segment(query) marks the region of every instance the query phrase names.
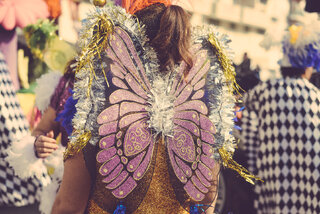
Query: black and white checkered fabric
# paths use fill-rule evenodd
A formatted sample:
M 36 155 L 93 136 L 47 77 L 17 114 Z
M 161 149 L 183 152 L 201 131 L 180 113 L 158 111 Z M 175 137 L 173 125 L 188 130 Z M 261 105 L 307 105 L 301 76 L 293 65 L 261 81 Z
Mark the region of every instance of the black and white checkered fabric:
M 16 97 L 15 91 L 11 81 L 7 66 L 4 60 L 3 54 L 0 51 L 0 206 L 23 206 L 35 203 L 37 189 L 40 185 L 39 181 L 35 179 L 23 180 L 16 176 L 15 176 L 13 171 L 4 159 L 6 155 L 4 152 L 13 140 L 19 139 L 28 134 L 29 125 L 21 109 L 18 101 Z
M 244 100 L 246 109 L 243 111 L 241 139 L 249 159 L 249 170 L 257 175 L 265 181 L 255 184 L 256 199 L 254 203 L 257 213 L 271 214 L 276 213 L 293 214 L 298 213 L 305 214 L 309 213 L 316 214 L 320 214 L 320 91 L 305 79 L 284 78 L 286 79 L 272 80 L 261 83 L 252 90 L 248 92 Z

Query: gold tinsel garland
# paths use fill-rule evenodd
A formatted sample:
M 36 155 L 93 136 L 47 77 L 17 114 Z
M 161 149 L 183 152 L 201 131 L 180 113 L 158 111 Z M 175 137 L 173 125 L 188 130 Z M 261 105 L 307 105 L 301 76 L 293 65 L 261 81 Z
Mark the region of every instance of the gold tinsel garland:
M 248 182 L 252 184 L 254 184 L 254 183 L 253 179 L 258 180 L 263 182 L 263 180 L 262 180 L 251 173 L 244 167 L 233 160 L 232 156 L 233 154 L 229 152 L 223 147 L 218 150 L 222 161 L 223 166 L 231 169 L 236 171 L 242 177 Z
M 112 21 L 107 16 L 101 14 L 95 21 L 91 28 L 88 28 L 82 35 L 80 39 L 84 41 L 88 38 L 91 38 L 90 42 L 86 46 L 81 52 L 79 57 L 79 61 L 76 69 L 76 73 L 85 67 L 89 68 L 90 72 L 89 85 L 87 93 L 88 97 L 90 92 L 92 82 L 95 74 L 93 63 L 93 59 L 97 56 L 101 58 L 100 56 L 101 52 L 107 48 L 109 36 L 113 33 L 114 29 L 114 25 Z M 101 70 L 106 78 L 106 75 L 104 69 Z M 109 82 L 106 80 L 107 84 Z
M 87 144 L 91 137 L 91 132 L 89 131 L 82 133 L 77 139 L 74 143 L 69 143 L 67 148 L 64 154 L 64 160 L 65 160 L 74 155 L 80 152 Z
M 76 79 L 79 72 L 82 76 L 85 72 L 89 79 L 88 81 L 87 92 L 85 96 L 90 97 L 90 93 L 93 80 L 96 77 L 94 65 L 94 59 L 101 59 L 101 54 L 108 46 L 110 37 L 114 32 L 114 27 L 115 25 L 111 17 L 115 16 L 117 21 L 121 20 L 121 23 L 125 22 L 128 17 L 121 11 L 117 8 L 112 10 L 110 16 L 107 13 L 105 8 L 97 9 L 94 15 L 88 17 L 88 20 L 83 23 L 86 25 L 80 35 L 79 42 L 79 47 L 81 47 L 81 51 L 77 59 L 78 63 L 76 69 L 75 67 Z M 91 137 L 91 131 L 86 131 L 82 129 L 74 132 L 73 133 L 74 138 L 69 142 L 68 147 L 64 155 L 64 159 L 66 159 L 81 151 L 86 145 L 89 141 Z M 107 84 L 109 88 L 109 85 L 107 79 L 106 74 L 104 69 L 102 69 L 103 74 L 105 78 Z
M 235 78 L 236 74 L 234 66 L 233 66 L 231 61 L 224 52 L 226 52 L 225 51 L 218 40 L 214 34 L 215 33 L 210 33 L 208 37 L 208 41 L 210 42 L 214 49 L 215 49 L 218 60 L 222 68 L 227 81 L 227 83 L 229 87 L 230 93 L 234 93 L 233 92 L 235 89 L 239 95 L 240 94 L 240 90 L 242 90 L 238 84 L 237 85 L 236 80 Z
M 233 95 L 234 90 L 236 90 L 238 94 L 240 94 L 239 90 L 244 90 L 240 88 L 240 86 L 236 83 L 235 74 L 236 76 L 235 70 L 230 59 L 229 59 L 225 53 L 225 51 L 218 40 L 214 34 L 215 33 L 210 33 L 208 37 L 208 40 L 211 44 L 216 52 L 217 57 L 226 78 L 227 84 L 228 84 L 230 93 Z M 259 178 L 250 173 L 246 168 L 234 161 L 232 157 L 233 153 L 229 152 L 223 147 L 221 147 L 218 151 L 222 161 L 223 166 L 231 169 L 234 170 L 248 182 L 252 184 L 254 184 L 253 179 L 263 181 Z
M 95 73 L 93 64 L 93 60 L 96 56 L 100 57 L 101 52 L 107 48 L 109 36 L 113 33 L 114 25 L 112 21 L 107 17 L 101 14 L 95 21 L 92 27 L 86 29 L 86 31 L 80 36 L 80 41 L 85 41 L 89 38 L 91 38 L 89 42 L 82 50 L 79 56 L 77 67 L 76 66 L 75 71 L 76 75 L 81 69 L 86 69 L 90 72 L 89 77 L 89 83 L 87 91 L 87 96 L 90 97 L 90 91 L 93 79 L 95 77 Z M 81 134 L 74 131 L 73 136 L 77 136 L 77 139 L 73 142 L 68 144 L 68 148 L 66 150 L 64 154 L 64 161 L 68 158 L 81 151 L 87 144 L 91 137 L 91 131 L 86 131 Z M 106 75 L 104 69 L 102 71 L 106 79 Z M 107 78 L 106 81 L 108 83 Z

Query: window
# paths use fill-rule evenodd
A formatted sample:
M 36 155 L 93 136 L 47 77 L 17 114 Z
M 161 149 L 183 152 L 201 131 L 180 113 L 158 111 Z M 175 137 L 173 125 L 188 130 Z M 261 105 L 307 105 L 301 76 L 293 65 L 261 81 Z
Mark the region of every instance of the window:
M 253 7 L 254 7 L 255 0 L 233 0 L 234 4 L 238 4 L 242 6 Z

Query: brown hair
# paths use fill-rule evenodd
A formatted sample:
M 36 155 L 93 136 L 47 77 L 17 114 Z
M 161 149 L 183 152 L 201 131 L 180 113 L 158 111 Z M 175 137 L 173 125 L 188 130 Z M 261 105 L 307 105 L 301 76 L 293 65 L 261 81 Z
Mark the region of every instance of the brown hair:
M 186 12 L 179 6 L 173 5 L 166 7 L 162 4 L 155 4 L 136 13 L 136 16 L 146 25 L 147 29 L 147 35 L 151 41 L 151 44 L 154 48 L 158 54 L 158 57 L 160 61 L 160 71 L 166 71 L 168 66 L 171 70 L 176 63 L 183 61 L 187 64 L 187 71 L 191 68 L 193 64 L 193 60 L 192 55 L 190 52 L 191 37 L 190 20 L 190 15 Z M 153 25 L 148 25 L 149 18 L 153 18 Z M 145 15 L 149 13 L 145 11 L 149 11 L 152 17 L 146 18 Z
M 69 77 L 74 76 L 75 74 L 75 67 L 73 67 L 75 63 L 77 63 L 76 59 L 74 58 L 73 58 L 69 60 L 66 64 L 64 71 L 64 76 Z

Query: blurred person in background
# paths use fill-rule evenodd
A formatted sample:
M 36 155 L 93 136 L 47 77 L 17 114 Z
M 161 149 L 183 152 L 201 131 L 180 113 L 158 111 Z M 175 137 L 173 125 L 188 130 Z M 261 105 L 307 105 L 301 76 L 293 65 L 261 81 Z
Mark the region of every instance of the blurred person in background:
M 235 69 L 237 74 L 236 77 L 237 82 L 239 85 L 245 92 L 251 89 L 256 85 L 258 84 L 260 80 L 259 77 L 260 68 L 258 64 L 255 69 L 251 69 L 251 60 L 248 55 L 246 51 L 243 55 L 243 59 L 241 63 L 238 65 L 234 64 Z
M 281 62 L 281 68 L 282 78 L 262 82 L 245 95 L 244 102 L 245 107 L 242 117 L 242 124 L 241 139 L 248 158 L 249 170 L 261 178 L 265 182 L 256 184 L 254 188 L 256 193 L 254 203 L 256 213 L 268 214 L 273 213 L 320 213 L 320 93 L 319 89 L 309 82 L 312 72 L 320 69 L 320 23 L 316 22 L 309 25 L 299 26 L 294 25 L 290 27 L 288 32 L 283 41 L 283 51 L 284 56 Z
M 8 214 L 23 213 L 38 213 L 38 199 L 37 192 L 41 186 L 40 180 L 28 178 L 23 179 L 17 176 L 12 168 L 10 168 L 8 162 L 4 159 L 7 157 L 6 150 L 14 141 L 22 139 L 29 131 L 29 125 L 21 109 L 18 99 L 17 99 L 14 86 L 12 82 L 4 56 L 0 50 L 0 213 Z
M 55 138 L 61 133 L 61 142 L 62 146 L 66 147 L 68 142 L 68 135 L 70 135 L 73 127 L 64 127 L 62 123 L 63 123 L 63 115 L 58 116 L 63 112 L 67 99 L 71 96 L 75 77 L 74 70 L 76 66 L 76 61 L 77 60 L 73 59 L 67 63 L 65 71 L 63 75 L 58 79 L 58 84 L 53 87 L 54 89 L 53 93 L 49 95 L 50 102 L 48 106 L 40 106 L 43 113 L 41 120 L 35 129 L 33 130 L 32 135 L 37 137 L 35 144 L 35 151 L 37 156 L 41 158 L 45 158 L 49 156 L 57 147 L 57 142 L 51 138 Z M 41 91 L 41 95 L 39 94 L 37 99 L 38 103 L 43 103 L 43 101 L 38 99 L 44 99 L 42 95 L 46 94 L 46 89 L 49 85 L 45 85 L 54 74 L 49 73 L 38 80 L 39 85 L 36 91 Z M 54 135 L 47 137 L 47 136 L 52 130 Z
M 240 73 L 244 75 L 251 72 L 251 59 L 249 57 L 247 52 L 246 51 L 243 55 L 243 59 L 239 66 L 240 72 Z
M 68 137 L 71 133 L 73 127 L 64 126 L 67 119 L 64 114 L 64 109 L 67 99 L 71 96 L 75 77 L 74 70 L 76 66 L 76 60 L 72 59 L 67 64 L 63 76 L 58 72 L 50 72 L 43 75 L 37 80 L 37 86 L 35 90 L 36 94 L 36 106 L 43 113 L 40 121 L 32 132 L 31 137 L 29 133 L 19 141 L 14 142 L 8 149 L 8 157 L 6 158 L 15 171 L 16 174 L 22 177 L 39 177 L 48 171 L 52 181 L 44 180 L 44 186 L 40 193 L 40 203 L 39 208 L 42 213 L 46 214 L 50 213 L 56 192 L 62 179 L 63 167 L 63 153 L 68 141 Z

